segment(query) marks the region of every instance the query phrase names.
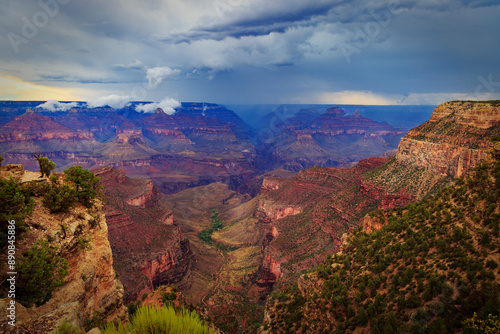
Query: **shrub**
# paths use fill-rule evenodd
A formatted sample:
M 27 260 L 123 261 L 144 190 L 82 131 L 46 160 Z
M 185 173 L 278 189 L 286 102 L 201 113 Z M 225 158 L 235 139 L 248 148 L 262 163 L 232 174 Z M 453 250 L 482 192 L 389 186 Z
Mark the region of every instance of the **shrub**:
M 92 207 L 92 200 L 103 195 L 100 190 L 103 187 L 99 185 L 100 178 L 95 176 L 93 173 L 88 170 L 84 169 L 80 166 L 73 166 L 64 171 L 65 177 L 66 180 L 74 184 L 77 194 L 78 199 L 81 203 L 87 207 Z
M 59 326 L 54 333 L 57 334 L 85 334 L 85 331 L 79 327 L 75 326 L 70 323 L 66 321 L 63 321 Z
M 141 301 L 137 301 L 137 303 L 132 302 L 127 305 L 128 313 L 129 313 L 129 317 L 132 318 L 135 314 L 140 305 Z
M 77 197 L 76 190 L 68 185 L 66 184 L 61 185 L 53 184 L 43 196 L 43 203 L 46 207 L 50 209 L 51 213 L 64 212 L 68 212 L 71 207 L 76 203 Z
M 500 133 L 496 133 L 498 134 L 495 134 L 492 136 L 490 140 L 493 142 L 497 142 L 500 141 Z
M 34 154 L 34 160 L 38 161 L 39 166 L 41 175 L 43 177 L 44 175 L 48 177 L 49 177 L 51 172 L 55 169 L 56 165 L 55 163 L 46 157 L 45 157 L 40 154 Z
M 31 181 L 27 183 L 22 185 L 22 191 L 25 196 L 32 196 L 36 197 L 41 196 L 46 193 L 49 188 L 50 187 L 48 183 L 44 182 Z
M 124 326 L 120 321 L 117 326 L 111 323 L 106 326 L 102 331 L 103 334 L 147 333 L 164 334 L 211 334 L 215 332 L 206 325 L 197 313 L 181 308 L 177 313 L 173 307 L 167 306 L 159 308 L 140 306 L 135 312 L 129 323 Z
M 93 239 L 89 236 L 86 237 L 84 236 L 80 237 L 78 237 L 77 242 L 78 247 L 80 250 L 84 250 L 88 248 L 91 248 L 90 244 L 92 240 Z
M 103 309 L 98 309 L 100 310 L 94 311 L 91 316 L 89 313 L 86 313 L 84 320 L 85 325 L 84 326 L 85 331 L 88 331 L 96 327 L 102 327 L 106 325 L 106 314 Z
M 23 304 L 29 306 L 34 303 L 37 305 L 42 305 L 50 299 L 54 290 L 59 286 L 64 285 L 64 279 L 67 273 L 68 266 L 66 260 L 55 255 L 55 248 L 50 245 L 47 240 L 38 242 L 26 251 L 19 260 L 16 267 L 18 274 L 17 284 L 18 288 L 18 292 L 17 299 Z
M 162 302 L 165 304 L 167 304 L 169 301 L 177 299 L 176 298 L 176 293 L 172 291 L 173 292 L 164 292 L 162 295 Z
M 476 332 L 481 332 L 489 334 L 490 333 L 498 333 L 500 330 L 500 318 L 491 314 L 488 315 L 486 319 L 481 319 L 475 312 L 472 317 L 463 322 L 467 329 L 472 329 Z
M 211 236 L 214 231 L 217 231 L 223 228 L 223 222 L 217 218 L 219 214 L 216 210 L 211 209 L 212 214 L 210 217 L 212 221 L 212 226 L 208 229 L 202 230 L 199 234 L 199 238 L 204 241 L 208 243 L 212 243 L 213 240 L 212 240 Z
M 26 227 L 24 224 L 24 219 L 33 212 L 34 200 L 29 196 L 24 194 L 19 182 L 12 178 L 8 179 L 0 179 L 0 221 L 15 220 L 16 222 L 16 227 L 22 231 L 26 231 Z M 6 233 L 7 224 L 2 224 L 2 228 L 1 233 Z

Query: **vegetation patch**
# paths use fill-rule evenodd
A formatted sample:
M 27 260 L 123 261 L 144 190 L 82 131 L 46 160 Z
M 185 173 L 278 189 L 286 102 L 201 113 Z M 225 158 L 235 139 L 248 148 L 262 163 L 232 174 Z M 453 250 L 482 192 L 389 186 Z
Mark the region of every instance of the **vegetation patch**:
M 143 306 L 139 306 L 129 323 L 124 325 L 120 321 L 117 326 L 111 323 L 105 326 L 101 333 L 106 334 L 146 333 L 164 334 L 211 334 L 216 332 L 208 327 L 197 313 L 183 308 L 176 311 L 172 306 L 165 306 L 158 308 Z
M 17 300 L 26 306 L 31 306 L 32 304 L 41 305 L 48 301 L 51 297 L 54 290 L 58 287 L 64 284 L 64 279 L 67 273 L 68 268 L 67 261 L 55 254 L 56 250 L 46 239 L 38 242 L 30 248 L 20 257 L 16 266 L 18 275 L 17 282 Z
M 313 330 L 318 333 L 401 333 L 478 333 L 499 332 L 498 319 L 500 312 L 499 256 L 500 246 L 500 162 L 478 165 L 465 179 L 459 179 L 454 186 L 442 189 L 418 202 L 392 210 L 378 210 L 370 215 L 370 219 L 383 226 L 381 230 L 366 234 L 359 228 L 351 231 L 342 252 L 328 258 L 312 273 L 303 276 L 293 285 L 274 293 L 268 305 L 271 320 L 265 322 L 264 327 L 274 333 L 305 333 Z
M 205 242 L 209 243 L 210 245 L 213 241 L 211 236 L 213 232 L 216 231 L 221 230 L 223 227 L 223 223 L 218 217 L 219 213 L 215 210 L 211 209 L 212 215 L 210 216 L 211 222 L 211 227 L 200 232 L 199 234 L 199 238 Z

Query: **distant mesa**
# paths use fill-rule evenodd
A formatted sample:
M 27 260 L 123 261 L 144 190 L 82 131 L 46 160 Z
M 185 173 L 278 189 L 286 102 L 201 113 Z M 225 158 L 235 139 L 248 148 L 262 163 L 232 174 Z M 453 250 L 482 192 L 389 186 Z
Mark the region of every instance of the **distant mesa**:
M 335 106 L 327 109 L 324 114 L 335 115 L 333 116 L 341 117 L 346 115 L 345 111 L 341 108 L 337 106 Z

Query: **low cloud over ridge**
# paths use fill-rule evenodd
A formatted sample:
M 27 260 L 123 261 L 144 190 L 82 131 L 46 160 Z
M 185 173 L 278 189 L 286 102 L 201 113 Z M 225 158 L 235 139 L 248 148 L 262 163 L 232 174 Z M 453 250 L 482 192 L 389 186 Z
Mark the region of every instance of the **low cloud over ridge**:
M 174 108 L 178 107 L 182 104 L 176 100 L 172 98 L 167 97 L 160 101 L 161 102 L 157 102 L 146 104 L 142 104 L 138 105 L 135 109 L 139 112 L 152 113 L 158 108 L 160 108 L 167 114 L 171 115 L 175 113 L 175 109 Z
M 62 111 L 66 111 L 70 109 L 78 106 L 78 102 L 61 102 L 53 100 L 49 100 L 51 101 L 46 101 L 46 102 L 37 106 L 36 108 L 42 108 L 49 111 L 54 112 Z
M 87 106 L 91 108 L 108 106 L 116 109 L 120 109 L 128 105 L 130 102 L 132 98 L 128 95 L 110 95 L 101 97 L 98 98 L 93 100 L 87 101 Z

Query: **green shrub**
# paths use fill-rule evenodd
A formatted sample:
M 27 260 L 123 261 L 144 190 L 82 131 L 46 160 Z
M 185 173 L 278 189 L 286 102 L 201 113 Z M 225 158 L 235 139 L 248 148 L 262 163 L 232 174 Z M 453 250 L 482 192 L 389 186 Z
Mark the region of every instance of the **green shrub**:
M 102 331 L 103 334 L 147 333 L 164 334 L 211 334 L 215 332 L 206 325 L 197 313 L 185 309 L 181 309 L 177 311 L 172 307 L 166 306 L 159 308 L 144 306 L 140 306 L 135 312 L 134 316 L 131 317 L 130 323 L 123 325 L 120 321 L 116 327 L 111 323 L 106 326 Z
M 491 314 L 488 315 L 486 319 L 481 319 L 475 312 L 472 317 L 464 321 L 465 328 L 469 329 L 473 329 L 475 331 L 472 333 L 484 333 L 491 334 L 500 332 L 500 318 Z
M 172 290 L 171 292 L 164 292 L 162 295 L 162 301 L 166 306 L 169 302 L 170 301 L 175 300 L 177 297 L 175 291 Z
M 34 160 L 38 161 L 39 167 L 43 178 L 44 174 L 45 176 L 49 177 L 51 172 L 55 169 L 56 165 L 55 163 L 46 157 L 45 157 L 40 154 L 35 154 L 34 156 Z
M 500 141 L 500 133 L 496 133 L 498 134 L 495 134 L 492 136 L 490 140 L 493 142 L 497 142 Z
M 84 320 L 85 325 L 84 327 L 85 331 L 88 331 L 96 327 L 101 327 L 106 326 L 106 315 L 104 311 L 102 310 L 98 310 L 93 312 L 91 316 L 87 313 Z
M 132 302 L 127 305 L 126 306 L 128 310 L 129 318 L 132 318 L 141 304 L 141 302 L 139 299 L 136 303 Z
M 93 173 L 88 170 L 84 169 L 80 166 L 73 166 L 64 171 L 65 177 L 66 180 L 74 184 L 79 202 L 88 207 L 92 207 L 92 200 L 103 195 L 100 190 L 103 187 L 99 185 L 100 178 L 95 176 Z
M 80 250 L 84 250 L 88 248 L 90 248 L 90 244 L 92 240 L 93 239 L 89 236 L 80 236 L 82 237 L 78 237 L 77 242 L 78 247 Z
M 51 213 L 68 212 L 71 207 L 76 203 L 77 197 L 76 190 L 68 185 L 67 184 L 59 185 L 53 183 L 43 197 L 43 204 L 49 209 Z
M 212 221 L 212 223 L 211 228 L 203 230 L 199 233 L 199 238 L 204 241 L 208 243 L 212 243 L 212 241 L 213 241 L 211 236 L 213 232 L 219 230 L 223 228 L 223 222 L 217 218 L 219 214 L 216 210 L 211 209 L 212 214 L 210 217 Z
M 34 202 L 32 198 L 24 193 L 23 190 L 18 181 L 12 178 L 8 179 L 0 179 L 0 221 L 16 220 L 16 229 L 19 231 L 26 231 L 26 226 L 23 221 L 27 216 L 31 214 L 33 210 Z M 0 233 L 3 234 L 7 233 L 7 224 L 2 223 Z M 0 245 L 1 247 L 5 245 Z
M 58 287 L 64 284 L 64 279 L 67 273 L 68 266 L 66 260 L 55 255 L 55 248 L 50 245 L 47 240 L 38 242 L 30 248 L 20 257 L 16 267 L 18 274 L 17 282 L 18 292 L 17 296 L 18 301 L 25 305 L 30 306 L 31 304 L 42 305 L 50 299 L 54 290 Z
M 35 197 L 42 196 L 46 193 L 49 188 L 50 187 L 48 183 L 44 182 L 31 181 L 22 185 L 22 191 L 25 196 L 31 196 Z
M 85 331 L 79 327 L 75 326 L 70 323 L 66 321 L 63 321 L 59 326 L 54 333 L 55 334 L 85 334 Z

